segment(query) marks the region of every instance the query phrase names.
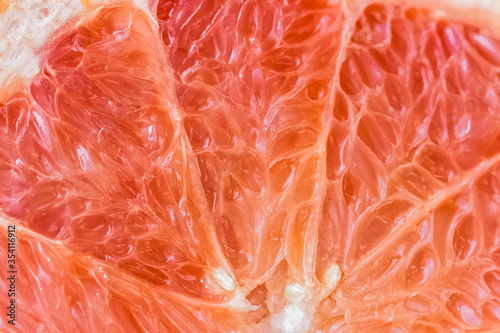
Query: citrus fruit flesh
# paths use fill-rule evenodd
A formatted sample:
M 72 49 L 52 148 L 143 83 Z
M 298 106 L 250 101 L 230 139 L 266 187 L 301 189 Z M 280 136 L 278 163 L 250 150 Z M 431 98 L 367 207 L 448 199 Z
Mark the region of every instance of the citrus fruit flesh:
M 498 99 L 500 95 L 500 43 L 491 29 L 495 24 L 485 10 L 468 10 L 442 2 L 424 4 L 318 1 L 159 1 L 142 10 L 129 2 L 90 7 L 58 31 L 38 51 L 41 56 L 38 74 L 14 92 L 3 93 L 0 108 L 0 175 L 1 243 L 7 244 L 7 225 L 17 225 L 17 323 L 12 327 L 2 315 L 1 327 L 14 332 L 390 332 L 431 332 L 494 331 L 500 328 L 500 124 Z M 1 304 L 9 303 L 6 270 L 0 270 Z M 7 246 L 1 245 L 2 257 L 7 257 Z

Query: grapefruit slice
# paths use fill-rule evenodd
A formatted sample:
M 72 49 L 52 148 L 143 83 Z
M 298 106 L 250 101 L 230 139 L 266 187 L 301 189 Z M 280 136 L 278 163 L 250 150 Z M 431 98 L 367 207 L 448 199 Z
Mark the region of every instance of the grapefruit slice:
M 500 326 L 499 129 L 498 114 L 500 43 L 493 34 L 495 3 L 483 8 L 437 2 L 428 3 L 312 1 L 159 1 L 138 7 L 130 2 L 70 7 L 60 21 L 74 17 L 41 44 L 26 42 L 33 34 L 16 41 L 10 34 L 0 51 L 31 47 L 24 59 L 41 59 L 38 67 L 11 66 L 9 75 L 0 76 L 3 88 L 0 109 L 0 197 L 2 244 L 7 244 L 7 226 L 17 225 L 16 326 L 1 318 L 2 329 L 21 332 L 253 332 L 359 332 L 448 332 L 471 330 L 494 331 Z M 1 304 L 9 302 L 6 270 L 0 270 Z M 0 68 L 8 68 L 8 53 L 0 52 Z M 43 5 L 35 5 L 36 11 L 48 17 Z M 52 20 L 47 31 L 61 25 Z M 2 246 L 0 251 L 6 258 L 9 248 Z M 15 9 L 9 5 L 1 19 Z

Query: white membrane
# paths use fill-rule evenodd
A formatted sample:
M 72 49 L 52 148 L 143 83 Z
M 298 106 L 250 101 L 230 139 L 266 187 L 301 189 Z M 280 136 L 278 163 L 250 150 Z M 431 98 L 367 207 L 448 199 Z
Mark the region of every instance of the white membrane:
M 18 80 L 27 81 L 34 77 L 40 71 L 40 56 L 38 51 L 47 41 L 50 36 L 70 19 L 81 14 L 85 8 L 81 0 L 20 0 L 10 4 L 6 12 L 0 15 L 0 90 L 4 91 L 9 85 Z M 134 0 L 133 4 L 145 11 L 149 10 L 147 0 Z M 88 0 L 88 4 L 103 4 L 116 2 L 112 0 Z

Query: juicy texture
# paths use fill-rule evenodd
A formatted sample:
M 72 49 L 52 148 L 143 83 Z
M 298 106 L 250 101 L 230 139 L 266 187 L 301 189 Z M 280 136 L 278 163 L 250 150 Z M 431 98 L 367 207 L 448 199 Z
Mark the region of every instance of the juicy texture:
M 190 1 L 174 3 L 170 2 L 160 3 L 157 13 L 164 42 L 171 48 L 172 66 L 176 74 L 176 88 L 185 129 L 197 158 L 206 199 L 211 210 L 219 242 L 239 281 L 253 289 L 285 255 L 292 257 L 287 261 L 301 283 L 314 278 L 306 275 L 311 269 L 312 262 L 304 263 L 309 250 L 299 239 L 287 238 L 285 234 L 298 235 L 306 229 L 315 234 L 312 220 L 319 210 L 319 185 L 323 177 L 321 167 L 325 158 L 321 151 L 328 114 L 330 86 L 340 45 L 343 19 L 338 6 L 326 7 L 321 10 L 307 10 L 300 4 L 283 5 L 276 2 L 238 2 Z
M 497 42 L 477 29 L 457 22 L 435 19 L 426 11 L 413 8 L 389 7 L 375 4 L 367 7 L 355 25 L 339 75 L 339 98 L 348 116 L 335 118 L 329 135 L 335 143 L 328 166 L 332 169 L 321 223 L 318 247 L 319 260 L 341 262 L 346 273 L 340 286 L 332 298 L 336 303 L 333 313 L 342 319 L 325 325 L 329 327 L 363 327 L 387 325 L 406 330 L 426 325 L 426 330 L 448 331 L 454 328 L 495 328 L 498 317 L 486 315 L 486 307 L 497 300 L 490 283 L 497 265 L 491 258 L 499 243 L 498 202 L 495 198 L 500 152 L 496 143 L 499 119 L 496 99 L 500 88 L 494 65 L 500 54 Z M 338 139 L 338 128 L 348 127 L 346 138 Z
M 266 330 L 267 320 L 305 306 L 314 316 L 310 328 L 325 331 L 443 331 L 496 328 L 500 322 L 499 171 L 500 150 L 498 113 L 500 45 L 488 32 L 437 15 L 430 10 L 377 3 L 360 9 L 333 2 L 161 1 L 155 7 L 158 27 L 144 13 L 126 4 L 101 8 L 54 41 L 31 88 L 9 98 L 1 106 L 0 209 L 24 225 L 19 235 L 20 275 L 28 277 L 19 287 L 21 307 L 38 310 L 17 328 L 28 332 L 38 326 L 50 331 L 199 331 Z M 57 309 L 64 323 L 43 314 Z M 285 308 L 292 298 L 305 302 Z M 0 288 L 5 298 L 5 278 L 1 276 Z

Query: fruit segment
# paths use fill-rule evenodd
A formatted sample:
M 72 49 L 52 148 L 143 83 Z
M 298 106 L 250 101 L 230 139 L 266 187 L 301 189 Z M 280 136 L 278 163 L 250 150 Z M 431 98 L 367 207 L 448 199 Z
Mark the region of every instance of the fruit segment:
M 164 43 L 169 47 L 169 53 L 176 79 L 176 90 L 185 129 L 197 158 L 206 199 L 213 213 L 218 240 L 240 283 L 250 289 L 262 282 L 285 256 L 295 278 L 302 283 L 314 281 L 311 243 L 315 243 L 321 180 L 323 176 L 322 166 L 324 158 L 320 152 L 323 145 L 325 122 L 329 118 L 332 99 L 332 83 L 341 39 L 343 18 L 338 3 L 312 7 L 303 3 L 286 4 L 270 1 L 259 2 L 215 1 L 180 2 L 160 1 L 157 8 L 157 14 Z
M 321 305 L 327 315 L 317 312 L 317 323 L 324 323 L 323 329 L 340 329 L 344 327 L 364 327 L 382 331 L 384 327 L 403 330 L 445 331 L 462 328 L 471 329 L 496 327 L 495 320 L 487 319 L 480 307 L 496 297 L 489 286 L 496 283 L 495 266 L 490 254 L 497 246 L 500 237 L 495 219 L 485 218 L 497 210 L 496 200 L 484 193 L 486 186 L 492 195 L 500 157 L 498 147 L 494 144 L 498 125 L 498 105 L 487 101 L 499 94 L 499 84 L 494 59 L 496 41 L 483 31 L 458 22 L 435 17 L 431 12 L 415 8 L 374 4 L 367 7 L 356 21 L 339 75 L 339 89 L 335 103 L 346 116 L 333 118 L 330 133 L 330 156 L 327 160 L 328 180 L 318 243 L 318 268 L 332 262 L 340 262 L 345 274 L 339 287 L 330 297 L 331 301 Z
M 56 38 L 46 54 L 41 73 L 34 79 L 27 93 L 14 96 L 0 107 L 2 117 L 0 138 L 3 148 L 1 158 L 2 169 L 0 177 L 3 184 L 0 205 L 2 210 L 39 234 L 62 242 L 73 250 L 103 261 L 149 282 L 201 300 L 220 301 L 228 299 L 232 293 L 208 284 L 215 268 L 231 273 L 214 240 L 210 214 L 203 196 L 199 172 L 173 97 L 173 79 L 157 41 L 154 25 L 145 13 L 129 6 L 108 6 L 96 11 L 71 30 Z
M 17 315 L 19 319 L 12 332 L 30 332 L 39 331 L 62 332 L 140 332 L 144 331 L 167 332 L 204 332 L 227 331 L 234 327 L 238 319 L 236 315 L 220 308 L 213 308 L 209 305 L 188 305 L 184 299 L 160 286 L 152 284 L 146 279 L 133 276 L 127 271 L 69 249 L 60 242 L 51 240 L 21 226 L 17 225 L 16 230 L 17 245 L 16 249 L 17 261 L 16 290 L 18 294 Z M 0 220 L 2 232 L 0 238 L 2 242 L 7 243 L 5 225 L 14 225 L 15 221 L 1 216 Z M 7 277 L 3 270 L 0 274 L 0 289 L 4 299 L 7 294 Z M 0 322 L 1 327 L 9 327 L 6 321 L 6 316 L 1 316 Z M 0 250 L 2 256 L 7 256 L 6 250 L 3 246 Z

